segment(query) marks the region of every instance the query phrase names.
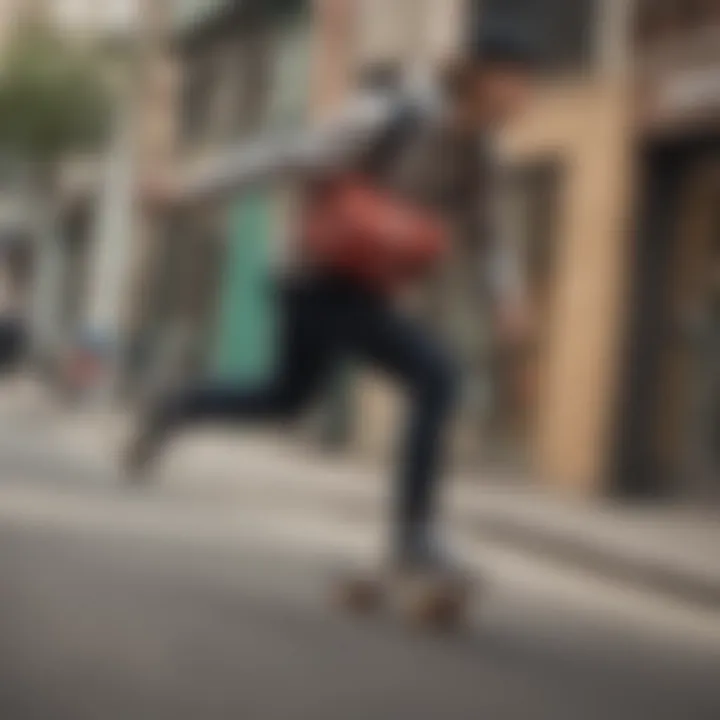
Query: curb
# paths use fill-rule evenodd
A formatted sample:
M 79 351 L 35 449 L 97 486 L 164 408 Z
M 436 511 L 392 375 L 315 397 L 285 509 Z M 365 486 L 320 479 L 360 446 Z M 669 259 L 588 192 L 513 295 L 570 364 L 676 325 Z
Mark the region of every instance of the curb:
M 477 538 L 482 539 L 536 556 L 589 572 L 608 581 L 651 592 L 707 610 L 720 613 L 720 579 L 707 578 L 684 571 L 678 566 L 673 566 L 649 559 L 634 558 L 601 546 L 597 543 L 542 527 L 534 526 L 492 513 L 478 513 L 464 516 L 460 522 Z

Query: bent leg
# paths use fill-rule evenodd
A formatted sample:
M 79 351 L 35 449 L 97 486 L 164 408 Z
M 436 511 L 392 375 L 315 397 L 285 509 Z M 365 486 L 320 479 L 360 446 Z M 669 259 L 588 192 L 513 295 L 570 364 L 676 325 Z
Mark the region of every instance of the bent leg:
M 256 387 L 238 387 L 224 383 L 202 385 L 183 391 L 168 399 L 164 406 L 164 412 L 169 422 L 176 426 L 198 423 L 205 421 L 271 421 L 291 418 L 303 410 L 316 393 L 322 378 L 322 373 L 314 369 L 302 373 L 295 371 L 281 376 L 269 383 Z
M 437 502 L 437 489 L 441 478 L 447 431 L 456 396 L 457 374 L 455 367 L 441 347 L 411 320 L 395 313 L 392 309 L 377 303 L 367 309 L 356 322 L 356 349 L 367 359 L 400 381 L 408 393 L 409 414 L 399 461 L 397 511 L 399 552 L 406 556 L 421 555 L 427 550 Z

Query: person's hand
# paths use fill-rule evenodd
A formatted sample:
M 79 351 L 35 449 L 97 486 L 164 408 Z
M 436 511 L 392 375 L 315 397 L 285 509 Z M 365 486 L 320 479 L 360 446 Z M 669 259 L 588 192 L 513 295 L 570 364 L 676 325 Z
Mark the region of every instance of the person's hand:
M 536 340 L 536 322 L 529 303 L 519 302 L 507 302 L 496 309 L 496 337 L 499 351 L 505 359 L 508 387 L 512 402 L 522 413 L 533 407 L 538 387 L 537 366 L 536 359 L 531 351 Z
M 140 184 L 140 198 L 142 203 L 150 208 L 159 209 L 168 209 L 178 204 L 181 199 L 181 189 L 175 178 L 168 173 L 164 174 L 157 174 L 146 177 Z

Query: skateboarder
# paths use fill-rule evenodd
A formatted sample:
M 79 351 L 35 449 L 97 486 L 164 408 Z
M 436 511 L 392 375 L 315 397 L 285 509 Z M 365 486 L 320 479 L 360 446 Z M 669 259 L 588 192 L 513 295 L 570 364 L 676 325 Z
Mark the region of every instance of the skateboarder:
M 452 357 L 422 324 L 398 309 L 391 295 L 301 260 L 282 282 L 281 296 L 285 327 L 276 378 L 262 387 L 205 386 L 182 388 L 167 392 L 144 412 L 125 459 L 129 473 L 142 478 L 169 439 L 181 430 L 206 420 L 263 421 L 294 417 L 316 397 L 337 364 L 349 356 L 375 366 L 395 380 L 408 399 L 409 414 L 396 469 L 397 501 L 392 556 L 400 566 L 441 573 L 453 566 L 438 549 L 434 533 L 434 509 L 442 471 L 446 431 L 455 405 L 459 378 Z M 351 170 L 435 214 L 451 226 L 453 250 L 478 286 L 490 285 L 500 331 L 510 338 L 522 331 L 524 310 L 511 255 L 489 232 L 491 168 L 488 149 L 494 133 L 521 113 L 528 101 L 534 60 L 533 48 L 515 31 L 498 30 L 476 33 L 462 58 L 438 83 L 397 93 L 384 89 L 362 103 L 333 129 L 332 139 L 323 146 L 298 148 L 293 160 L 325 178 Z

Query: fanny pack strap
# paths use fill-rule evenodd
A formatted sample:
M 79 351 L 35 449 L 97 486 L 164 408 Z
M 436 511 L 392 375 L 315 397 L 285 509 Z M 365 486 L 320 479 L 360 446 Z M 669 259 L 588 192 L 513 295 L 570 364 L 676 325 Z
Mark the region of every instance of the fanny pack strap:
M 404 99 L 390 119 L 372 142 L 359 164 L 358 171 L 364 177 L 375 180 L 381 179 L 401 156 L 422 125 L 422 114 L 416 104 Z

